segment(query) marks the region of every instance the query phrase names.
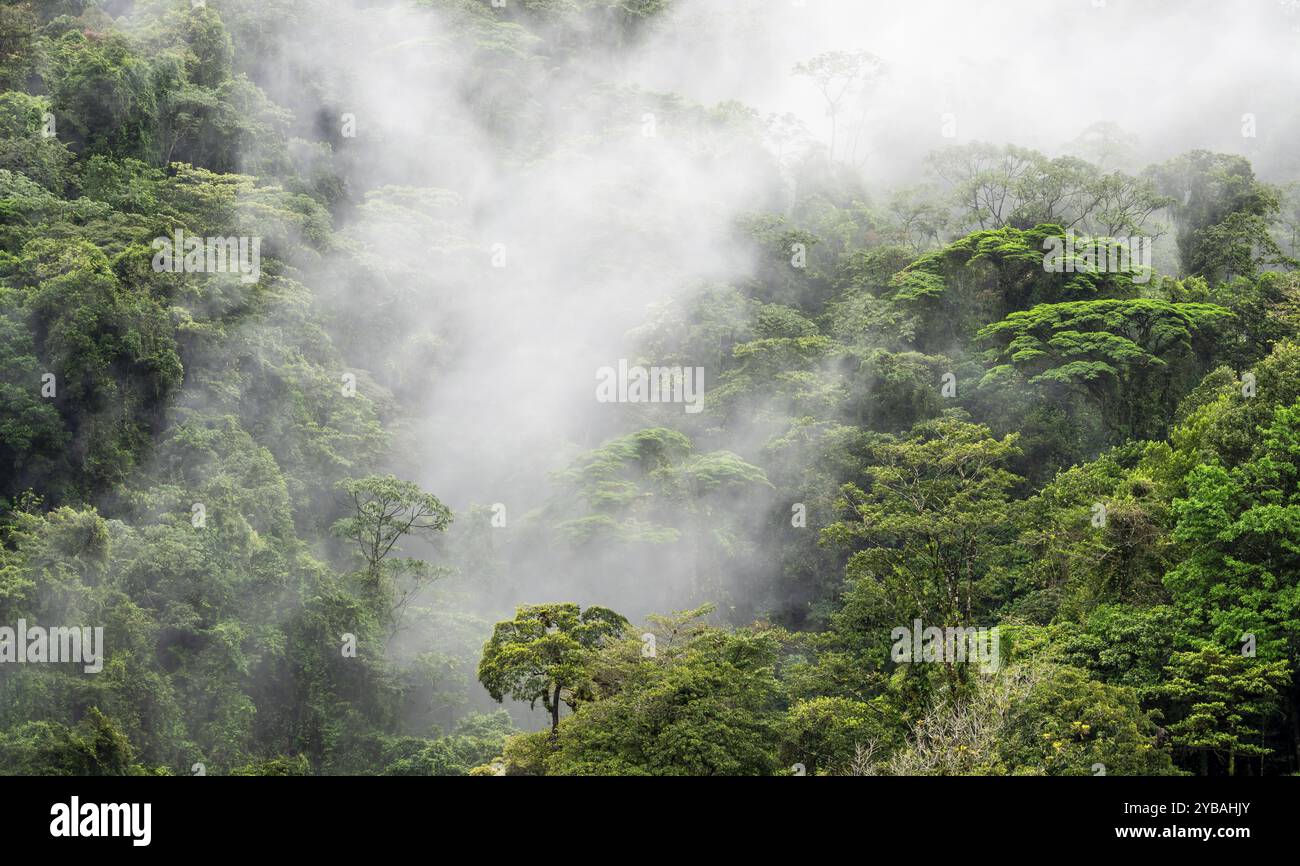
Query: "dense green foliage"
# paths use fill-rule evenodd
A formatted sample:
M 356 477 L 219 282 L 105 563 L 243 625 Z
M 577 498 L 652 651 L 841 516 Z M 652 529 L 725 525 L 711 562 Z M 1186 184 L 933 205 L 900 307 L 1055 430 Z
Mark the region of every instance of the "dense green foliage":
M 707 367 L 703 412 L 651 406 L 559 454 L 530 455 L 552 478 L 547 503 L 521 516 L 511 542 L 485 538 L 486 505 L 456 510 L 414 482 L 411 428 L 457 341 L 457 299 L 494 279 L 471 239 L 474 214 L 458 190 L 358 184 L 327 83 L 319 83 L 324 122 L 290 112 L 270 58 L 285 2 L 26 2 L 0 5 L 0 624 L 99 624 L 107 636 L 102 671 L 88 675 L 79 664 L 0 664 L 0 774 L 330 774 L 1279 774 L 1300 772 L 1300 288 L 1283 219 L 1286 197 L 1239 156 L 1193 151 L 1135 174 L 1012 146 L 957 145 L 930 158 L 935 185 L 877 194 L 831 152 L 815 148 L 782 163 L 768 151 L 781 122 L 732 103 L 702 108 L 666 94 L 617 95 L 597 82 L 576 86 L 593 128 L 563 131 L 535 108 L 550 76 L 646 37 L 668 2 L 415 3 L 458 35 L 436 50 L 492 59 L 493 74 L 467 85 L 482 142 L 522 175 L 560 154 L 589 153 L 639 119 L 641 99 L 683 130 L 701 161 L 720 144 L 760 160 L 773 191 L 794 173 L 790 203 L 736 217 L 731 241 L 753 265 L 724 282 L 671 287 L 632 335 L 646 363 Z M 1072 233 L 1155 235 L 1168 218 L 1179 265 L 1124 272 L 1044 269 L 1044 249 Z M 181 230 L 196 237 L 260 237 L 260 274 L 158 271 L 153 242 Z M 901 662 L 892 633 L 917 621 L 933 627 L 995 628 L 999 664 Z M 534 597 L 526 577 L 578 562 L 602 574 L 581 602 Z M 616 611 L 619 586 L 656 584 L 665 574 L 686 575 L 641 627 Z M 848 57 L 824 57 L 800 67 L 806 77 L 862 74 Z M 378 237 L 397 237 L 410 257 L 377 253 Z M 509 595 L 514 615 L 473 592 Z M 430 302 L 447 315 L 436 328 L 419 311 Z M 664 227 L 632 225 L 653 246 Z

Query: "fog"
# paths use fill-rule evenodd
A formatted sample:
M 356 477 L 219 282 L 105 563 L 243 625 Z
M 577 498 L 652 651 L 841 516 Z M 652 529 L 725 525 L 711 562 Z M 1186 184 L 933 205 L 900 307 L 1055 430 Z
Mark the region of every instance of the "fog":
M 821 98 L 806 81 L 790 76 L 792 65 L 826 51 L 860 49 L 874 53 L 886 62 L 888 74 L 866 94 L 871 146 L 867 163 L 873 181 L 897 184 L 900 172 L 915 171 L 926 152 L 956 141 L 1012 142 L 1054 155 L 1092 123 L 1110 121 L 1140 138 L 1143 164 L 1195 147 L 1249 155 L 1262 175 L 1286 175 L 1297 166 L 1295 95 L 1300 79 L 1300 6 L 1281 0 L 1012 0 L 956 3 L 930 0 L 902 3 L 856 2 L 852 0 L 714 0 L 679 4 L 668 29 L 630 64 L 631 74 L 646 88 L 669 90 L 703 102 L 736 99 L 766 112 L 793 112 L 824 140 L 829 126 Z M 1241 114 L 1255 113 L 1259 131 L 1253 140 L 1241 137 Z M 944 138 L 940 116 L 956 115 L 956 137 Z
M 456 533 L 440 550 L 407 548 L 458 566 L 459 574 L 440 591 L 491 622 L 518 604 L 568 600 L 611 607 L 634 619 L 708 600 L 688 537 L 717 527 L 680 525 L 684 542 L 658 549 L 646 544 L 572 545 L 556 532 L 549 508 L 582 513 L 553 477 L 581 454 L 614 436 L 661 424 L 689 432 L 700 451 L 726 449 L 759 464 L 763 431 L 727 436 L 676 406 L 601 405 L 594 398 L 597 369 L 624 360 L 653 364 L 638 329 L 706 284 L 740 283 L 760 265 L 733 229 L 738 215 L 787 211 L 792 197 L 789 161 L 830 148 L 830 122 L 822 94 L 793 67 L 823 52 L 865 50 L 881 59 L 881 72 L 869 85 L 848 94 L 835 158 L 859 174 L 868 199 L 924 178 L 923 159 L 932 150 L 972 141 L 1007 142 L 1062 155 L 1092 123 L 1112 122 L 1137 140 L 1120 167 L 1132 170 L 1195 147 L 1246 154 L 1263 177 L 1295 177 L 1297 166 L 1295 94 L 1300 75 L 1300 10 L 1273 1 L 1099 0 L 871 3 L 824 0 L 681 0 L 661 22 L 617 51 L 576 50 L 563 57 L 529 57 L 529 43 L 466 45 L 433 8 L 319 3 L 310 32 L 273 32 L 258 78 L 274 100 L 292 109 L 299 133 L 326 136 L 348 181 L 349 202 L 337 215 L 346 255 L 362 259 L 383 279 L 361 282 L 329 256 L 309 280 L 341 316 L 352 361 L 395 394 L 401 425 L 390 470 L 436 494 L 456 511 Z M 733 609 L 772 563 L 763 542 L 789 515 L 790 490 L 723 504 L 742 554 L 711 580 L 728 588 L 722 619 L 762 615 L 764 598 Z M 760 129 L 763 117 L 789 113 L 807 129 L 777 150 Z M 731 101 L 757 112 L 730 125 L 703 112 Z M 372 317 L 402 299 L 399 329 L 370 330 Z M 427 622 L 409 631 L 407 647 L 431 640 Z M 691 358 L 714 384 L 713 358 Z M 1257 136 L 1241 135 L 1245 114 L 1254 114 Z M 489 526 L 492 506 L 503 507 L 505 526 Z

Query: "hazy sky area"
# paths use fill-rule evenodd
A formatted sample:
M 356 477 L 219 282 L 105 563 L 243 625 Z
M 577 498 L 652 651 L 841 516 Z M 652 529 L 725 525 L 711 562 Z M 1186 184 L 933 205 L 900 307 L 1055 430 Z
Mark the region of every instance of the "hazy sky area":
M 827 126 L 821 98 L 807 81 L 790 76 L 791 65 L 825 51 L 862 49 L 875 53 L 888 64 L 888 73 L 869 97 L 874 127 L 869 171 L 876 180 L 913 165 L 930 150 L 951 142 L 940 135 L 942 113 L 956 114 L 958 141 L 1014 142 L 1053 153 L 1095 121 L 1112 121 L 1139 137 L 1146 152 L 1159 157 L 1196 146 L 1243 153 L 1258 160 L 1266 174 L 1276 165 L 1293 168 L 1298 160 L 1296 99 L 1300 92 L 1300 5 L 1272 0 L 1009 0 L 994 3 L 923 0 L 895 3 L 834 0 L 695 0 L 678 5 L 672 28 L 637 58 L 630 75 L 648 88 L 669 90 L 706 102 L 735 98 L 764 111 L 793 112 L 824 136 Z M 1241 137 L 1241 116 L 1250 111 L 1257 116 L 1257 138 Z

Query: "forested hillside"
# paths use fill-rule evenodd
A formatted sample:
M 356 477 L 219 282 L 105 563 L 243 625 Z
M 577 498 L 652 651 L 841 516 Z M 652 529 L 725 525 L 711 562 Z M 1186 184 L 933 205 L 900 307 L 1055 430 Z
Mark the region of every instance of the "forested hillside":
M 698 100 L 638 85 L 638 76 L 718 17 L 757 14 L 662 0 L 206 0 L 27 0 L 0 4 L 0 767 L 2 775 L 1287 775 L 1300 767 L 1300 165 L 1193 146 L 1155 155 L 1106 118 L 1083 117 L 1059 151 L 947 135 L 937 113 L 913 177 L 872 174 L 873 100 L 890 81 L 892 57 L 854 50 L 818 53 L 782 70 L 827 112 L 829 135 L 735 99 Z M 36 628 L 103 629 L 99 660 L 62 658 Z

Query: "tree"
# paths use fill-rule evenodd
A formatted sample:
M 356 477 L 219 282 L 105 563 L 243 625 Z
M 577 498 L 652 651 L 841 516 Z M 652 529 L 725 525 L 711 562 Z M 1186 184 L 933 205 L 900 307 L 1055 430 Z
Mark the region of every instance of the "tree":
M 1162 577 L 1177 555 L 1168 536 L 1168 492 L 1152 480 L 1149 468 L 1131 465 L 1144 453 L 1134 445 L 1108 451 L 1095 460 L 1060 470 L 1040 492 L 1023 503 L 1017 514 L 1022 564 L 1016 569 L 1025 593 L 1014 603 L 1016 613 L 1045 624 L 1060 615 L 1061 619 L 1088 616 L 1085 634 L 1074 636 L 1072 622 L 1058 639 L 1066 647 L 1098 648 L 1097 668 L 1110 671 L 1119 659 L 1140 656 L 1155 668 L 1156 677 L 1170 650 L 1163 645 L 1164 656 L 1149 657 L 1148 653 L 1160 653 L 1162 645 L 1145 619 L 1161 609 L 1144 607 L 1168 599 Z M 1078 666 L 1093 669 L 1093 665 L 1071 660 Z M 1123 603 L 1108 611 L 1106 604 Z M 1144 606 L 1134 612 L 1128 605 Z
M 1103 604 L 1093 609 L 1082 624 L 1063 624 L 1059 642 L 1069 663 L 1089 672 L 1093 678 L 1110 684 L 1130 686 L 1144 702 L 1158 687 L 1177 640 L 1178 613 L 1169 605 L 1141 607 L 1125 604 Z
M 850 766 L 849 773 L 856 775 L 1094 775 L 1100 772 L 1110 775 L 1174 775 L 1168 752 L 1157 745 L 1158 731 L 1149 714 L 1142 710 L 1132 690 L 1091 681 L 1083 671 L 1039 658 L 1028 658 L 1003 667 L 994 675 L 976 680 L 966 692 L 940 692 L 914 723 L 908 741 L 876 766 Z
M 583 703 L 559 728 L 554 750 L 543 759 L 546 775 L 771 775 L 777 771 L 780 686 L 774 673 L 781 637 L 775 630 L 704 628 L 674 650 L 639 660 L 632 674 L 617 691 L 597 701 Z M 622 647 L 611 647 L 610 652 L 622 652 Z
M 1066 151 L 1082 158 L 1104 169 L 1110 170 L 1130 167 L 1135 160 L 1139 142 L 1137 135 L 1125 132 L 1119 125 L 1109 121 L 1101 121 L 1089 125 L 1073 141 L 1066 145 Z
M 1275 711 L 1279 691 L 1291 678 L 1285 661 L 1269 662 L 1226 651 L 1217 646 L 1207 645 L 1196 651 L 1175 653 L 1166 669 L 1167 678 L 1157 691 L 1173 705 L 1168 730 L 1175 748 L 1200 757 L 1201 775 L 1208 775 L 1210 754 L 1224 758 L 1227 775 L 1236 775 L 1237 756 L 1265 756 L 1273 751 L 1262 745 L 1262 722 Z
M 846 773 L 863 748 L 879 749 L 896 746 L 893 717 L 884 701 L 869 703 L 842 697 L 820 696 L 795 703 L 783 717 L 779 726 L 782 739 L 782 765 L 803 764 L 808 775 L 821 774 L 836 775 Z
M 1051 249 L 1064 249 L 1065 230 L 1059 225 L 1041 224 L 1029 229 L 1010 227 L 976 231 L 924 255 L 894 273 L 881 293 L 900 322 L 890 337 L 920 351 L 948 354 L 971 343 L 981 328 L 1012 313 L 1043 304 L 1111 298 L 1132 298 L 1140 292 L 1134 281 L 1135 272 L 1113 271 L 1107 267 L 1078 266 L 1074 272 L 1045 268 Z
M 367 588 L 381 598 L 388 599 L 394 589 L 395 581 L 390 572 L 400 570 L 414 575 L 415 584 L 389 603 L 388 616 L 393 620 L 431 575 L 420 561 L 403 559 L 387 561 L 399 540 L 408 535 L 429 538 L 446 530 L 452 519 L 451 511 L 435 496 L 424 492 L 415 483 L 402 481 L 391 475 L 371 475 L 363 478 L 341 481 L 338 486 L 345 496 L 345 504 L 350 513 L 333 524 L 332 532 L 337 536 L 351 540 L 364 560 Z
M 154 78 L 149 63 L 135 52 L 126 37 L 116 32 L 101 39 L 74 28 L 53 42 L 48 60 L 49 68 L 44 76 L 62 129 L 70 136 L 73 147 L 80 152 L 99 153 L 148 159 L 153 156 L 158 118 L 158 96 L 166 90 Z
M 421 737 L 404 737 L 394 740 L 385 751 L 383 775 L 396 776 L 467 776 L 473 769 L 484 765 L 501 753 L 506 737 L 518 733 L 508 713 L 503 709 L 490 714 L 472 714 L 459 722 L 451 734 L 431 741 Z
M 887 205 L 888 212 L 894 223 L 898 240 L 915 253 L 937 246 L 949 220 L 949 208 L 946 202 L 936 196 L 934 190 L 928 187 L 914 186 L 895 190 L 890 194 Z
M 1153 715 L 1141 706 L 1133 689 L 1095 681 L 1077 668 L 1048 664 L 1028 694 L 1014 702 L 1008 714 L 1007 729 L 998 739 L 998 752 L 1011 774 L 1082 775 L 1176 775 L 1167 747 L 1162 746 Z
M 44 135 L 45 116 L 50 108 L 48 98 L 31 96 L 21 92 L 0 92 L 0 168 L 22 174 L 54 193 L 62 194 L 70 179 L 68 168 L 73 158 L 71 151 L 57 137 Z
M 38 21 L 33 9 L 28 4 L 6 4 L 0 7 L 0 91 L 23 89 L 36 64 L 35 37 Z
M 1027 229 L 1039 224 L 1055 224 L 1067 229 L 1088 230 L 1113 235 L 1120 231 L 1141 232 L 1154 213 L 1172 203 L 1168 195 L 1161 194 L 1152 179 L 1134 177 L 1118 170 L 1102 171 L 1098 166 L 1075 156 L 1050 158 L 1037 151 L 1009 145 L 998 146 L 977 142 L 949 147 L 929 156 L 930 170 L 947 183 L 960 227 L 987 229 L 1010 227 Z
M 1176 240 L 1184 272 L 1201 275 L 1213 280 L 1235 273 L 1247 273 L 1257 247 L 1268 257 L 1281 254 L 1267 230 L 1276 221 L 1281 207 L 1277 191 L 1256 179 L 1249 161 L 1243 156 L 1194 150 L 1147 170 L 1161 194 L 1168 197 L 1177 229 Z
M 1249 277 L 1257 274 L 1262 266 L 1284 265 L 1293 268 L 1300 266 L 1300 261 L 1284 254 L 1270 232 L 1274 220 L 1255 214 L 1235 212 L 1225 217 L 1222 221 L 1199 231 L 1196 236 L 1196 272 L 1213 282 L 1224 281 L 1241 276 Z
M 44 472 L 46 483 L 57 489 L 65 479 L 60 474 L 75 476 L 74 489 L 87 493 L 102 491 L 123 480 L 146 449 L 151 434 L 158 432 L 161 411 L 181 384 L 183 372 L 174 330 L 165 306 L 149 293 L 122 284 L 105 253 L 87 239 L 35 239 L 25 244 L 9 279 L 19 290 L 2 294 L 12 305 L 0 327 L 0 351 L 17 365 L 3 384 L 27 392 L 16 401 L 14 421 L 24 419 L 21 425 L 7 425 L 0 442 L 21 441 L 39 459 L 48 458 L 63 466 L 64 473 Z M 67 447 L 47 429 L 51 403 L 62 418 Z M 48 401 L 42 398 L 42 373 L 52 373 L 55 388 Z M 38 378 L 13 383 L 12 376 L 20 370 Z M 10 318 L 21 309 L 20 325 Z
M 47 722 L 30 722 L 20 726 L 10 734 L 0 731 L 0 771 L 7 775 L 67 776 L 137 776 L 150 774 L 150 770 L 137 761 L 137 752 L 128 738 L 98 707 L 90 706 L 75 727 Z
M 994 364 L 984 379 L 989 384 L 1003 377 L 1043 389 L 1045 395 L 1082 396 L 1096 408 L 1114 437 L 1160 437 L 1179 399 L 1196 384 L 1212 364 L 1213 341 L 1231 315 L 1227 309 L 1209 304 L 1177 304 L 1153 298 L 1111 299 L 1039 305 L 982 328 L 977 336 L 995 346 L 989 355 Z
M 1093 232 L 1110 237 L 1118 236 L 1122 233 L 1127 236 L 1145 234 L 1155 238 L 1164 233 L 1158 225 L 1155 230 L 1148 228 L 1148 223 L 1157 212 L 1173 204 L 1175 200 L 1159 193 L 1154 182 L 1148 177 L 1135 177 L 1115 170 L 1097 179 L 1091 189 L 1096 203 L 1091 212 L 1085 216 L 1085 223 Z
M 795 75 L 809 78 L 825 100 L 831 125 L 829 151 L 832 160 L 836 152 L 838 118 L 846 100 L 876 77 L 883 70 L 883 61 L 871 53 L 860 51 L 833 51 L 820 54 L 805 62 L 796 63 L 792 69 Z
M 232 64 L 233 44 L 216 10 L 201 7 L 190 11 L 184 26 L 185 40 L 192 54 L 187 72 L 189 80 L 200 87 L 216 88 L 229 77 Z
M 1280 242 L 1292 258 L 1300 258 L 1300 181 L 1293 181 L 1282 186 L 1279 191 L 1280 198 L 1279 229 Z
M 990 580 L 1001 549 L 1008 541 L 1009 493 L 1019 479 L 1003 467 L 1018 452 L 1015 433 L 996 440 L 985 427 L 949 417 L 919 424 L 908 437 L 873 447 L 864 487 L 852 482 L 843 486 L 839 506 L 844 517 L 823 531 L 823 542 L 853 549 L 845 574 L 850 586 L 839 622 L 840 628 L 864 632 L 862 640 L 884 650 L 889 630 L 921 618 L 928 627 L 973 626 L 985 612 L 982 604 L 991 594 Z M 957 674 L 950 663 L 945 669 L 954 680 Z
M 995 229 L 1010 225 L 1019 202 L 1016 193 L 1023 177 L 1046 158 L 1036 151 L 1009 145 L 1000 147 L 979 142 L 964 145 L 954 145 L 931 154 L 927 159 L 931 171 L 948 184 L 953 204 L 963 215 L 962 226 Z
M 496 701 L 503 701 L 506 694 L 516 700 L 527 700 L 533 708 L 539 699 L 551 716 L 552 736 L 558 731 L 561 702 L 573 709 L 583 697 L 589 678 L 589 665 L 595 652 L 606 641 L 620 635 L 629 624 L 624 617 L 606 608 L 593 606 L 584 610 L 572 603 L 518 606 L 514 619 L 497 623 L 491 638 L 484 646 L 478 669 L 478 679 Z
M 1287 714 L 1292 721 L 1292 747 L 1300 761 L 1300 731 L 1295 715 L 1300 703 L 1300 610 L 1295 601 L 1300 591 L 1300 448 L 1300 399 L 1284 405 L 1254 407 L 1250 399 L 1236 407 L 1224 400 L 1209 405 L 1187 425 L 1201 425 L 1218 413 L 1221 417 L 1209 430 L 1222 444 L 1216 460 L 1193 467 L 1186 477 L 1186 494 L 1173 502 L 1173 539 L 1183 551 L 1182 561 L 1166 575 L 1165 582 L 1182 614 L 1186 631 L 1204 636 L 1221 646 L 1240 646 L 1249 634 L 1261 661 L 1284 660 L 1292 678 L 1285 690 Z M 1201 724 L 1196 748 L 1209 748 L 1218 741 L 1207 737 L 1231 734 L 1212 724 Z M 1259 368 L 1261 379 L 1271 390 L 1274 364 L 1288 356 L 1278 353 L 1273 364 Z M 1227 447 L 1238 437 L 1250 446 L 1246 457 L 1240 460 Z M 1283 367 L 1283 389 L 1294 390 L 1293 372 Z M 1227 738 L 1218 749 L 1235 748 L 1236 738 Z M 1263 423 L 1252 423 L 1255 410 L 1264 412 Z M 1216 659 L 1204 658 L 1195 663 L 1204 667 Z M 1230 669 L 1224 675 L 1241 673 Z

